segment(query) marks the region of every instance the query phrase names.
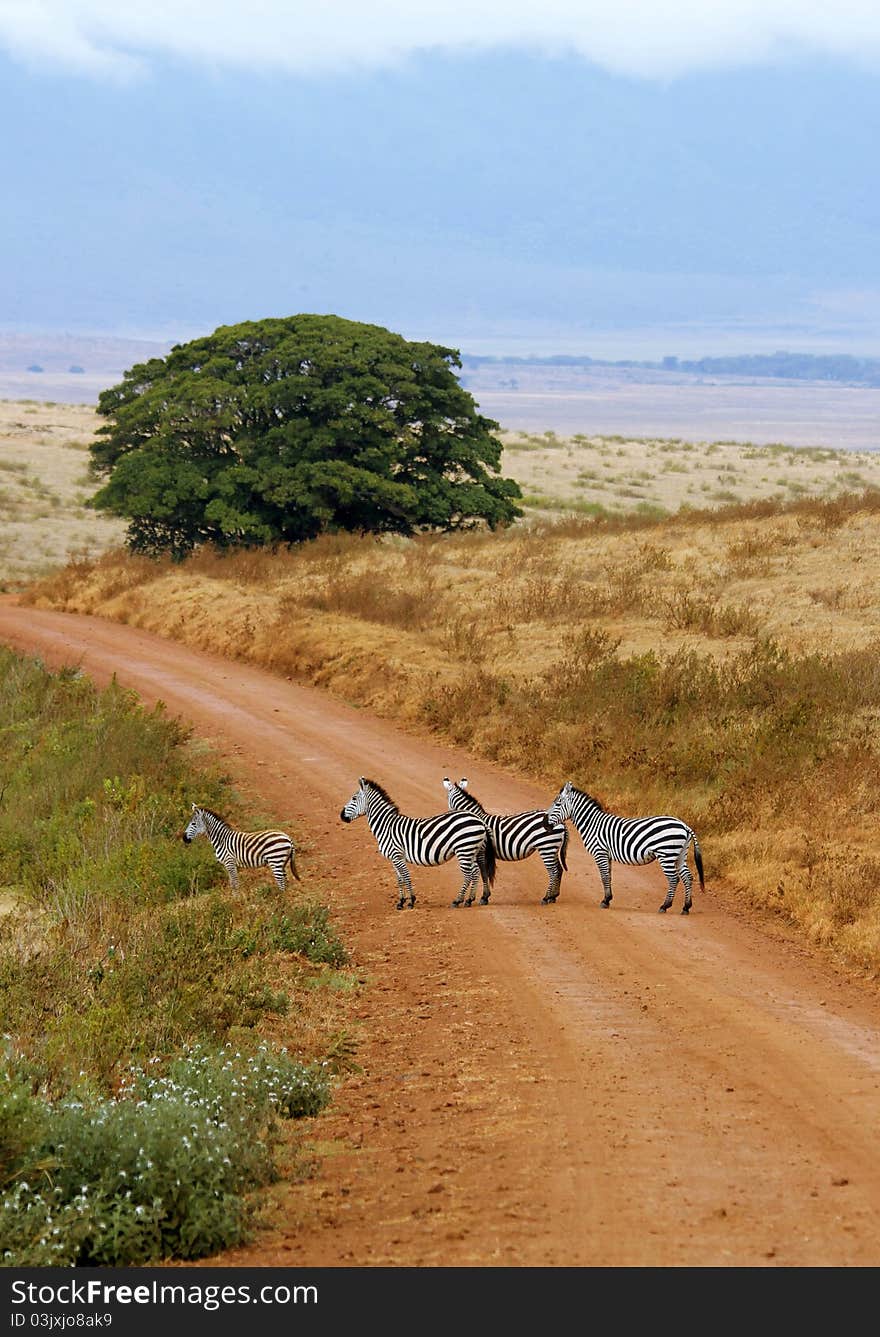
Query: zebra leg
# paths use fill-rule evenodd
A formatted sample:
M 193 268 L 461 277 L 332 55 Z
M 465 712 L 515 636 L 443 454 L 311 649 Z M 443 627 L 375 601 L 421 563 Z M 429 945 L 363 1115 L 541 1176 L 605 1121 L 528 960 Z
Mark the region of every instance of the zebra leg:
M 452 906 L 457 907 L 462 905 L 470 906 L 473 902 L 480 870 L 477 860 L 473 856 L 469 858 L 459 854 L 458 859 L 464 880 L 458 896 L 451 902 Z
M 601 904 L 602 908 L 608 908 L 612 899 L 610 858 L 605 851 L 597 851 L 594 856 L 599 870 L 603 885 L 604 892 L 604 896 Z
M 397 879 L 398 893 L 397 910 L 403 909 L 406 902 L 407 894 L 409 897 L 409 907 L 414 908 L 415 898 L 407 865 L 401 856 L 391 856 L 391 861 L 395 869 Z
M 667 879 L 668 887 L 666 898 L 659 908 L 659 913 L 665 913 L 672 905 L 680 875 L 677 860 L 661 859 L 659 861 Z
M 227 872 L 231 888 L 238 891 L 238 881 L 237 866 L 234 860 L 222 860 L 223 864 Z
M 562 873 L 561 865 L 555 852 L 542 853 L 541 857 L 550 877 L 550 882 L 541 903 L 546 904 L 554 903 L 559 895 Z
M 474 857 L 470 889 L 466 903 L 468 905 L 472 905 L 474 901 L 478 884 L 482 876 L 483 886 L 483 892 L 480 903 L 484 905 L 488 903 L 491 894 L 485 874 L 482 861 L 483 856 L 481 854 Z
M 685 863 L 680 870 L 680 877 L 684 886 L 685 896 L 684 903 L 681 914 L 689 914 L 692 904 L 692 893 L 693 887 L 692 876 L 690 871 Z
M 284 893 L 286 889 L 286 877 L 283 865 L 274 864 L 271 869 L 274 879 L 280 891 Z
M 477 861 L 479 873 L 482 880 L 483 889 L 480 901 L 481 906 L 489 903 L 491 894 L 491 890 L 487 875 L 484 852 L 481 851 L 477 857 Z M 476 889 L 474 886 L 474 893 Z

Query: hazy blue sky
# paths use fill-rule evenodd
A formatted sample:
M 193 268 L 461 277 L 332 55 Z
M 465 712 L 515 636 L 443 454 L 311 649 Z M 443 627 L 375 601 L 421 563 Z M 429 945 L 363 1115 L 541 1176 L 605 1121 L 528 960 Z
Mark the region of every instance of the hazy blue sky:
M 320 8 L 287 0 L 125 0 L 0 0 L 0 183 L 0 326 L 8 330 L 76 330 L 181 339 L 237 320 L 328 310 L 476 352 L 578 352 L 615 356 L 795 348 L 880 354 L 880 5 L 844 0 L 829 6 L 806 0 L 580 0 L 469 0 L 323 1 Z

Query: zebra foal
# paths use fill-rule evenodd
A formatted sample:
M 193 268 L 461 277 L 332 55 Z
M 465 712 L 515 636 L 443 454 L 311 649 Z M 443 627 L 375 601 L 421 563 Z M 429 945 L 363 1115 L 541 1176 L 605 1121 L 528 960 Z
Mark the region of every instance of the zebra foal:
M 563 872 L 567 870 L 566 855 L 569 837 L 567 826 L 564 822 L 556 826 L 549 825 L 546 811 L 542 809 L 506 815 L 490 814 L 470 790 L 467 777 L 456 783 L 447 777 L 442 780 L 447 792 L 449 809 L 473 812 L 480 816 L 487 826 L 492 836 L 497 859 L 503 861 L 521 861 L 538 852 L 551 879 L 542 900 L 543 905 L 554 903 L 559 895 Z M 484 883 L 481 905 L 489 902 L 491 888 Z
M 226 869 L 231 887 L 238 890 L 238 867 L 255 868 L 266 866 L 270 869 L 279 889 L 284 892 L 286 888 L 286 868 L 288 863 L 296 880 L 301 880 L 296 867 L 294 842 L 286 832 L 279 830 L 263 830 L 249 833 L 236 830 L 213 810 L 193 804 L 191 817 L 182 837 L 186 844 L 201 834 L 206 835 L 217 859 Z
M 684 903 L 681 914 L 689 914 L 692 903 L 692 876 L 687 863 L 689 848 L 693 843 L 695 862 L 701 889 L 705 890 L 701 850 L 694 831 L 682 820 L 669 816 L 657 816 L 641 818 L 625 818 L 608 813 L 600 802 L 568 781 L 560 790 L 547 812 L 547 818 L 552 823 L 571 820 L 579 832 L 585 847 L 593 856 L 599 869 L 604 889 L 603 908 L 607 908 L 612 900 L 610 864 L 613 860 L 629 865 L 641 865 L 657 860 L 667 878 L 668 890 L 659 912 L 664 913 L 671 907 L 679 879 L 684 885 Z
M 396 873 L 398 896 L 397 909 L 403 909 L 408 896 L 410 909 L 414 907 L 415 899 L 408 865 L 435 866 L 457 857 L 464 881 L 459 894 L 452 902 L 453 906 L 473 904 L 478 878 L 482 875 L 485 887 L 494 883 L 496 864 L 492 839 L 482 819 L 472 814 L 447 812 L 424 818 L 411 817 L 403 814 L 381 785 L 369 778 L 361 777 L 356 791 L 340 812 L 341 821 L 349 823 L 364 815 L 382 855 L 390 861 Z

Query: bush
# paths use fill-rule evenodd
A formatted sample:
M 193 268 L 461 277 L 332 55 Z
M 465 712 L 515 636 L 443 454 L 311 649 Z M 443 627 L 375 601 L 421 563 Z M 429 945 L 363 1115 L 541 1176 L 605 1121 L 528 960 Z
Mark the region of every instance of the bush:
M 303 955 L 313 962 L 338 966 L 346 964 L 349 959 L 348 952 L 332 927 L 328 909 L 320 904 L 311 903 L 294 907 L 290 914 L 275 915 L 269 925 L 269 938 L 272 946 L 284 951 Z
M 253 1214 L 245 1193 L 275 1178 L 273 1155 L 277 1120 L 315 1116 L 329 1099 L 329 1084 L 324 1071 L 263 1047 L 246 1056 L 227 1046 L 221 1049 L 189 1048 L 160 1073 L 158 1063 L 130 1071 L 117 1099 L 66 1099 L 53 1106 L 37 1101 L 9 1076 L 0 1098 L 0 1120 L 27 1099 L 39 1115 L 29 1123 L 30 1145 L 20 1157 L 19 1178 L 0 1200 L 0 1234 L 4 1266 L 138 1265 L 172 1257 L 192 1260 L 245 1241 Z

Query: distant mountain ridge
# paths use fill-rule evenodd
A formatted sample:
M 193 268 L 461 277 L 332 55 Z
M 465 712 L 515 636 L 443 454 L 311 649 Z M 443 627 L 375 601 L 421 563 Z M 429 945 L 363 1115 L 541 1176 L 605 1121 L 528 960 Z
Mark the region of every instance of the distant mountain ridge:
M 555 396 L 581 392 L 589 384 L 598 393 L 626 384 L 674 386 L 758 384 L 771 389 L 773 385 L 831 385 L 867 389 L 880 388 L 880 359 L 846 354 L 811 354 L 781 350 L 771 353 L 712 356 L 691 359 L 668 356 L 657 360 L 611 359 L 576 354 L 530 355 L 462 353 L 461 383 L 479 399 L 496 392 L 529 392 Z M 0 399 L 28 399 L 96 404 L 101 391 L 119 383 L 127 370 L 136 364 L 167 355 L 176 342 L 185 343 L 192 335 L 165 341 L 93 334 L 0 332 Z
M 610 360 L 578 355 L 528 356 L 462 355 L 463 369 L 468 370 L 509 365 L 536 367 L 602 367 L 674 373 L 832 382 L 880 388 L 880 358 L 857 357 L 846 354 L 805 354 L 781 350 L 771 354 L 745 354 L 685 359 L 670 355 L 658 361 L 626 359 Z
M 47 333 L 16 333 L 0 331 L 0 372 L 15 373 L 25 371 L 33 364 L 39 364 L 46 373 L 68 372 L 72 364 L 81 367 L 87 372 L 98 374 L 106 372 L 120 375 L 130 366 L 153 357 L 163 356 L 172 348 L 172 343 L 112 336 Z

